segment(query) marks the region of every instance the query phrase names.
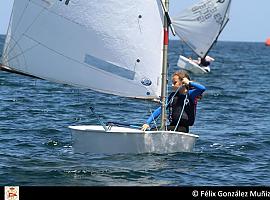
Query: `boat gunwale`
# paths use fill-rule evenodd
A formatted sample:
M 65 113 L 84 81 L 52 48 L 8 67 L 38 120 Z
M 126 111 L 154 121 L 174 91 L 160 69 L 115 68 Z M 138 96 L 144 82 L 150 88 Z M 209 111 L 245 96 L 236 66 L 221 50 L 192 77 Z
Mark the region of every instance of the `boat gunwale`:
M 90 127 L 100 127 L 104 128 L 102 126 L 90 125 L 81 125 L 77 126 L 68 126 L 69 129 L 77 131 L 89 133 L 90 132 L 101 133 L 120 134 L 140 134 L 138 135 L 145 134 L 164 134 L 166 133 L 192 137 L 199 138 L 199 136 L 191 133 L 180 132 L 174 131 L 152 131 L 154 130 L 147 131 L 143 131 L 139 129 L 129 128 L 125 127 L 121 127 L 117 126 L 117 128 L 121 128 L 123 130 L 110 130 L 106 131 L 103 129 L 90 129 Z

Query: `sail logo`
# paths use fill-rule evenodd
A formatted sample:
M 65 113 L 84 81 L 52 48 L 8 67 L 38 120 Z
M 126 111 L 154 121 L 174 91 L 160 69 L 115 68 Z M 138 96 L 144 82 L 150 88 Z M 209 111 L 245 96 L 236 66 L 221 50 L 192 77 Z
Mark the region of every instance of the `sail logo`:
M 19 200 L 19 186 L 5 186 L 5 200 Z
M 142 84 L 146 86 L 150 86 L 152 83 L 152 81 L 148 78 L 143 78 L 141 81 Z
M 224 0 L 218 0 L 217 3 L 224 3 L 226 1 Z
M 65 5 L 68 5 L 70 1 L 71 0 L 66 0 L 65 3 Z M 61 1 L 63 0 L 58 0 Z

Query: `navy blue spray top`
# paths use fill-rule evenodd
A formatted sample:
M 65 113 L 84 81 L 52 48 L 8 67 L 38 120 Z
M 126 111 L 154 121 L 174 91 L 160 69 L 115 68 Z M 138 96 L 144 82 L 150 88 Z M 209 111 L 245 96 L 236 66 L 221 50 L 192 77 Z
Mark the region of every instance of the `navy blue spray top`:
M 185 105 L 184 111 L 181 118 L 179 125 L 182 126 L 191 126 L 194 124 L 196 112 L 197 98 L 199 96 L 206 90 L 205 86 L 195 82 L 190 82 L 190 85 L 189 85 L 192 89 L 188 91 L 188 98 L 187 102 L 188 101 L 187 105 Z M 180 94 L 179 92 L 174 96 L 175 92 L 172 92 L 169 96 L 167 101 L 166 108 L 167 110 L 169 107 L 169 117 L 170 125 L 171 125 L 175 126 L 177 123 L 183 107 L 184 102 L 186 95 L 184 94 Z M 147 120 L 146 123 L 149 124 L 161 114 L 161 106 L 155 110 Z M 172 96 L 173 100 L 171 101 Z

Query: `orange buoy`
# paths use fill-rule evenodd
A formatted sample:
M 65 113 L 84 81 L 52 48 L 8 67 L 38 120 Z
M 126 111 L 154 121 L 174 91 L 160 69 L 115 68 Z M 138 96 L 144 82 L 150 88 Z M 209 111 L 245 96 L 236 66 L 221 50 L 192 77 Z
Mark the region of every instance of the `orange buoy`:
M 266 46 L 270 46 L 270 38 L 267 38 L 266 42 L 265 40 L 265 44 Z

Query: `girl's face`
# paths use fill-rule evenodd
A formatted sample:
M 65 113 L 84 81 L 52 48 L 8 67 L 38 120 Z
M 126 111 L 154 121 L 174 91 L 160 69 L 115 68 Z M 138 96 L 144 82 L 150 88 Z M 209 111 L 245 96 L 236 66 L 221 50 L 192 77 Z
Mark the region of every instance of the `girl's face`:
M 172 86 L 174 91 L 175 91 L 184 84 L 182 84 L 182 79 L 181 81 L 178 75 L 176 75 L 172 77 Z M 178 91 L 180 92 L 178 93 L 185 93 L 187 91 L 185 87 L 184 87 Z

